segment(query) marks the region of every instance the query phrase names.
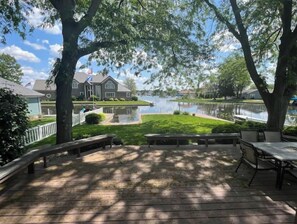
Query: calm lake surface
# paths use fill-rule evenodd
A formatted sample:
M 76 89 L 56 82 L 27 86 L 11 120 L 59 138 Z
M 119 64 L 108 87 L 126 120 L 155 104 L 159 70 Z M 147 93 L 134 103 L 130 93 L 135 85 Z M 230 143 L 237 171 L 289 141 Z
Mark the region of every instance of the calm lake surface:
M 143 106 L 135 107 L 137 106 L 121 107 L 103 107 L 103 113 L 112 113 L 117 114 L 119 119 L 115 122 L 124 123 L 128 123 L 138 121 L 141 114 L 164 113 L 168 113 L 172 114 L 174 110 L 179 110 L 182 112 L 188 112 L 191 114 L 203 114 L 212 116 L 232 121 L 234 120 L 233 115 L 241 115 L 250 117 L 259 120 L 267 121 L 267 112 L 265 106 L 262 104 L 230 104 L 216 103 L 214 100 L 214 103 L 209 103 L 205 104 L 201 103 L 197 104 L 187 103 L 181 103 L 170 101 L 175 98 L 166 97 L 168 98 L 163 98 L 155 96 L 140 96 L 139 99 L 149 101 L 154 103 L 154 106 Z M 289 107 L 286 120 L 286 125 L 297 125 L 297 107 Z M 55 114 L 55 107 L 42 107 L 43 114 Z M 74 113 L 79 113 L 83 105 L 79 105 L 74 107 Z

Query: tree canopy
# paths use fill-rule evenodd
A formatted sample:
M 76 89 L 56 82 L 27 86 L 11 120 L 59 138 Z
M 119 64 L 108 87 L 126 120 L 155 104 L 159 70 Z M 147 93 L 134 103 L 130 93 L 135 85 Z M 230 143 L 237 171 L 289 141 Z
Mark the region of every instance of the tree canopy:
M 133 78 L 127 77 L 124 81 L 124 85 L 130 90 L 132 95 L 135 96 L 136 94 L 137 89 L 135 80 Z
M 235 96 L 239 98 L 244 88 L 248 87 L 251 83 L 250 77 L 246 67 L 245 61 L 243 57 L 237 54 L 233 55 L 232 55 L 225 59 L 225 60 L 219 67 L 218 73 L 219 86 L 219 90 L 222 96 Z
M 0 77 L 11 81 L 16 83 L 21 84 L 21 79 L 23 75 L 23 73 L 21 69 L 21 66 L 16 62 L 15 58 L 9 55 L 5 54 L 0 54 Z
M 297 47 L 296 43 L 297 37 L 297 20 L 296 13 L 297 5 L 296 1 L 288 0 L 275 0 L 267 1 L 257 0 L 239 1 L 235 0 L 221 1 L 202 0 L 209 9 L 209 19 L 215 18 L 214 27 L 215 33 L 220 36 L 219 40 L 227 41 L 226 36 L 229 40 L 233 38 L 241 47 L 245 60 L 246 66 L 251 78 L 255 84 L 261 95 L 268 112 L 268 118 L 267 125 L 269 129 L 279 129 L 283 127 L 290 99 L 297 89 L 297 78 L 296 74 L 297 58 Z M 274 65 L 275 76 L 274 77 L 274 90 L 270 92 L 266 81 L 268 64 Z M 225 35 L 229 31 L 232 37 Z M 199 10 L 197 7 L 197 14 Z
M 71 126 L 72 118 L 71 86 L 77 61 L 84 56 L 88 56 L 90 60 L 96 60 L 98 64 L 104 67 L 103 74 L 113 70 L 121 73 L 121 69 L 127 69 L 127 65 L 130 65 L 130 71 L 139 77 L 143 71 L 154 73 L 154 67 L 160 66 L 162 74 L 173 76 L 179 75 L 174 70 L 180 66 L 189 67 L 200 58 L 207 58 L 207 47 L 203 45 L 199 46 L 196 41 L 201 34 L 201 29 L 197 29 L 196 24 L 191 22 L 191 16 L 185 16 L 188 12 L 187 2 L 166 0 L 162 1 L 112 1 L 82 0 L 78 1 L 68 0 L 51 0 L 46 2 L 36 1 L 34 5 L 43 11 L 45 16 L 45 22 L 53 23 L 57 20 L 61 21 L 62 26 L 63 44 L 62 57 L 58 58 L 52 72 L 52 77 L 57 87 L 56 91 L 57 131 L 57 143 L 66 142 L 72 140 Z

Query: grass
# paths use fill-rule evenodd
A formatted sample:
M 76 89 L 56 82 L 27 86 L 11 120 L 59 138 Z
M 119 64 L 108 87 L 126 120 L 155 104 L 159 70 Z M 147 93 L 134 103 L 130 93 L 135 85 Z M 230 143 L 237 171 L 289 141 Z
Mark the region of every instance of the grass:
M 224 98 L 216 98 L 216 100 L 212 99 L 208 99 L 197 98 L 193 99 L 180 99 L 172 100 L 178 102 L 196 103 L 243 103 L 258 104 L 262 104 L 264 103 L 263 100 L 257 99 L 229 99 L 225 100 Z
M 56 121 L 56 117 L 44 117 L 42 118 L 38 118 L 40 119 L 33 120 L 29 122 L 31 128 L 34 127 L 41 125 L 43 125 L 49 123 L 54 122 Z
M 122 140 L 124 144 L 129 145 L 139 145 L 146 144 L 145 134 L 152 133 L 211 133 L 211 129 L 219 125 L 227 124 L 227 122 L 219 120 L 196 117 L 188 115 L 143 115 L 142 118 L 143 123 L 134 125 L 112 125 L 108 126 L 98 125 L 87 125 L 87 124 L 75 126 L 73 129 L 73 138 L 82 137 L 86 137 L 103 134 L 116 134 L 116 136 Z M 52 136 L 39 142 L 31 145 L 30 147 L 34 147 L 46 144 L 55 144 L 55 136 Z
M 98 106 L 149 106 L 150 104 L 150 103 L 146 101 L 139 100 L 137 101 L 94 101 L 94 104 Z M 93 103 L 93 101 L 73 101 L 74 106 L 75 105 L 80 104 L 85 104 L 92 105 Z M 55 101 L 42 101 L 42 104 L 45 105 L 54 105 L 55 103 Z

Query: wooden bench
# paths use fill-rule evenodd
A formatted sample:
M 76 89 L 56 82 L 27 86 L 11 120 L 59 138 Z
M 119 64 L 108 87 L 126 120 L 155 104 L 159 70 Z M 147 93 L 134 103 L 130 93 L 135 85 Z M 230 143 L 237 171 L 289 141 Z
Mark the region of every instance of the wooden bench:
M 150 147 L 152 141 L 155 146 L 158 140 L 175 140 L 178 147 L 179 147 L 181 139 L 182 140 L 193 140 L 197 141 L 200 140 L 204 140 L 205 142 L 206 147 L 208 147 L 208 142 L 210 139 L 221 140 L 232 140 L 233 142 L 233 146 L 236 146 L 236 144 L 240 135 L 238 134 L 240 133 L 212 133 L 208 134 L 146 134 L 145 137 L 147 138 L 148 146 Z
M 100 135 L 82 139 L 73 141 L 65 143 L 55 145 L 44 148 L 38 148 L 31 151 L 1 167 L 0 168 L 0 183 L 2 183 L 6 180 L 27 167 L 28 169 L 28 173 L 34 173 L 35 169 L 34 168 L 34 162 L 38 160 L 39 158 L 43 157 L 44 167 L 47 167 L 47 161 L 46 157 L 50 155 L 68 151 L 76 149 L 77 150 L 77 154 L 80 158 L 80 149 L 83 147 L 99 143 L 103 143 L 103 149 L 106 145 L 110 145 L 112 148 L 112 141 L 115 136 L 113 135 Z

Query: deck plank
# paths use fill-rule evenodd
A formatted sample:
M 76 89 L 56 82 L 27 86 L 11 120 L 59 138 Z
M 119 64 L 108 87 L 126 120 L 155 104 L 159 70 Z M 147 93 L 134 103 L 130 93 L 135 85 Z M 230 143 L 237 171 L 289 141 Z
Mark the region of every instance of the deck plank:
M 239 149 L 228 145 L 212 145 L 207 148 L 200 146 L 183 146 L 179 148 L 168 146 L 153 147 L 121 146 L 106 150 L 84 153 L 81 158 L 71 157 L 54 158 L 49 161 L 49 167 L 45 170 L 41 168 L 42 164 L 37 164 L 35 175 L 21 173 L 4 185 L 0 195 L 0 223 L 164 223 L 294 223 L 295 211 L 297 203 L 297 182 L 291 178 L 286 178 L 282 191 L 275 189 L 275 180 L 276 176 L 274 172 L 262 172 L 257 175 L 251 187 L 246 186 L 252 174 L 251 170 L 243 165 L 238 173 L 234 173 L 239 155 Z

